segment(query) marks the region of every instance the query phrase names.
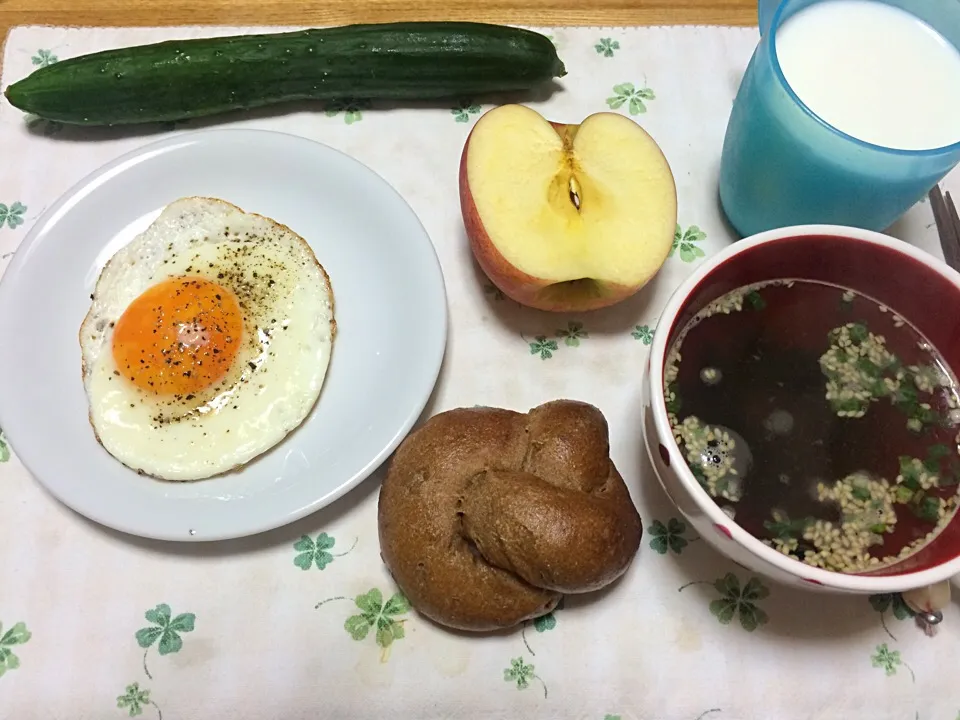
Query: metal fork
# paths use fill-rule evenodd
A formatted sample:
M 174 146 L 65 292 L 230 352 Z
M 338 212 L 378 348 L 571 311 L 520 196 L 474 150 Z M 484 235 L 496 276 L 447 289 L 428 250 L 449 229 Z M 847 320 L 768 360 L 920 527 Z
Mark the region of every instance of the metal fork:
M 954 269 L 960 271 L 960 217 L 949 191 L 944 196 L 940 189 L 939 185 L 935 185 L 928 194 L 937 227 L 942 250 L 946 263 Z

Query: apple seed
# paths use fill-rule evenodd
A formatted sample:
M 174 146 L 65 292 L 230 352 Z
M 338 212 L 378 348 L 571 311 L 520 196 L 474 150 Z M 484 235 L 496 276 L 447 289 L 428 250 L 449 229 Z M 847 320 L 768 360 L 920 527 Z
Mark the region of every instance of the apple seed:
M 579 213 L 581 206 L 580 187 L 575 177 L 571 175 L 568 186 L 569 188 L 569 194 L 571 201 Z

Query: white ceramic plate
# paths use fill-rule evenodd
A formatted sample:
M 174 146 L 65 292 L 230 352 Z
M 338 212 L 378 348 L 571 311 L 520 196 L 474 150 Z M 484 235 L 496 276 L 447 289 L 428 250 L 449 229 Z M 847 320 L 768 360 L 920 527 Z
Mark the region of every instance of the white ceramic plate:
M 88 177 L 50 208 L 31 230 L 0 281 L 0 424 L 16 453 L 35 478 L 66 505 L 98 523 L 138 536 L 179 541 L 217 540 L 254 534 L 294 521 L 332 502 L 369 476 L 399 444 L 422 412 L 438 377 L 446 343 L 447 309 L 442 273 L 433 245 L 414 212 L 382 178 L 355 160 L 324 145 L 290 135 L 254 130 L 214 130 L 187 134 L 154 143 L 118 159 Z M 191 195 L 214 196 L 286 224 L 308 241 L 330 276 L 336 299 L 337 338 L 320 400 L 302 426 L 269 452 L 237 472 L 193 483 L 168 483 L 142 477 L 120 464 L 97 443 L 88 420 L 87 400 L 82 384 L 78 332 L 99 272 L 111 255 L 151 223 L 168 202 Z

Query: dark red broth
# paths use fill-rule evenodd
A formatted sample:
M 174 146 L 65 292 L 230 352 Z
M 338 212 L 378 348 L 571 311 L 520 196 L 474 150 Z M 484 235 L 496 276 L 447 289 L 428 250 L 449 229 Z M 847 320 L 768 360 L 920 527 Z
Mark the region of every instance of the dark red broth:
M 916 260 L 888 248 L 848 238 L 817 236 L 788 238 L 758 245 L 728 260 L 700 282 L 668 332 L 668 348 L 674 344 L 681 329 L 709 303 L 742 286 L 775 279 L 813 280 L 855 290 L 890 309 L 882 313 L 875 303 L 857 298 L 856 318 L 850 317 L 837 288 L 804 283 L 802 292 L 771 285 L 761 291 L 770 302 L 757 314 L 745 304 L 743 311 L 709 318 L 684 340 L 678 385 L 686 388 L 681 415 L 702 415 L 705 422 L 722 424 L 746 435 L 757 432 L 757 418 L 769 409 L 769 391 L 777 379 L 792 377 L 791 400 L 797 421 L 790 447 L 755 440 L 757 467 L 787 467 L 830 480 L 862 468 L 892 480 L 897 472 L 897 453 L 923 455 L 932 442 L 949 445 L 953 456 L 945 458 L 943 468 L 956 457 L 956 428 L 944 429 L 934 440 L 904 431 L 904 415 L 889 403 L 875 401 L 864 417 L 845 423 L 825 412 L 824 383 L 817 361 L 827 344 L 828 331 L 847 322 L 861 322 L 886 339 L 888 349 L 906 365 L 930 361 L 918 346 L 911 324 L 931 342 L 948 367 L 960 369 L 960 311 L 960 288 Z M 804 493 L 768 478 L 768 482 L 754 484 L 752 498 L 746 490 L 736 509 L 736 522 L 756 537 L 766 537 L 763 524 L 772 505 L 786 506 L 792 516 L 812 512 L 823 519 L 823 506 Z M 954 519 L 931 543 L 905 560 L 871 574 L 887 575 L 929 568 L 960 556 L 960 521 Z M 903 545 L 919 533 L 913 515 L 898 511 L 896 529 L 884 540 L 884 547 Z M 720 366 L 725 381 L 706 392 L 696 377 L 704 365 Z M 890 324 L 893 312 L 909 321 L 898 330 Z M 764 363 L 752 362 L 762 338 Z M 942 498 L 955 492 L 955 486 L 939 493 Z M 722 408 L 723 419 L 710 418 Z M 833 447 L 816 451 L 825 441 Z

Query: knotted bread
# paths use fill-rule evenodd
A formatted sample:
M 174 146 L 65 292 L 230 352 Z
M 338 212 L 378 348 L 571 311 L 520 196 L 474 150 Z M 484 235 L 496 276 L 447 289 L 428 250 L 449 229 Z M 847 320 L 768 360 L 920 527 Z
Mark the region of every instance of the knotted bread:
M 597 590 L 623 574 L 638 550 L 642 532 L 641 521 L 623 480 L 609 457 L 608 426 L 600 410 L 583 402 L 560 400 L 543 404 L 525 414 L 499 408 L 459 408 L 436 415 L 410 434 L 397 449 L 380 492 L 378 514 L 381 556 L 401 590 L 418 611 L 439 623 L 456 629 L 482 631 L 509 627 L 551 611 L 564 594 Z

